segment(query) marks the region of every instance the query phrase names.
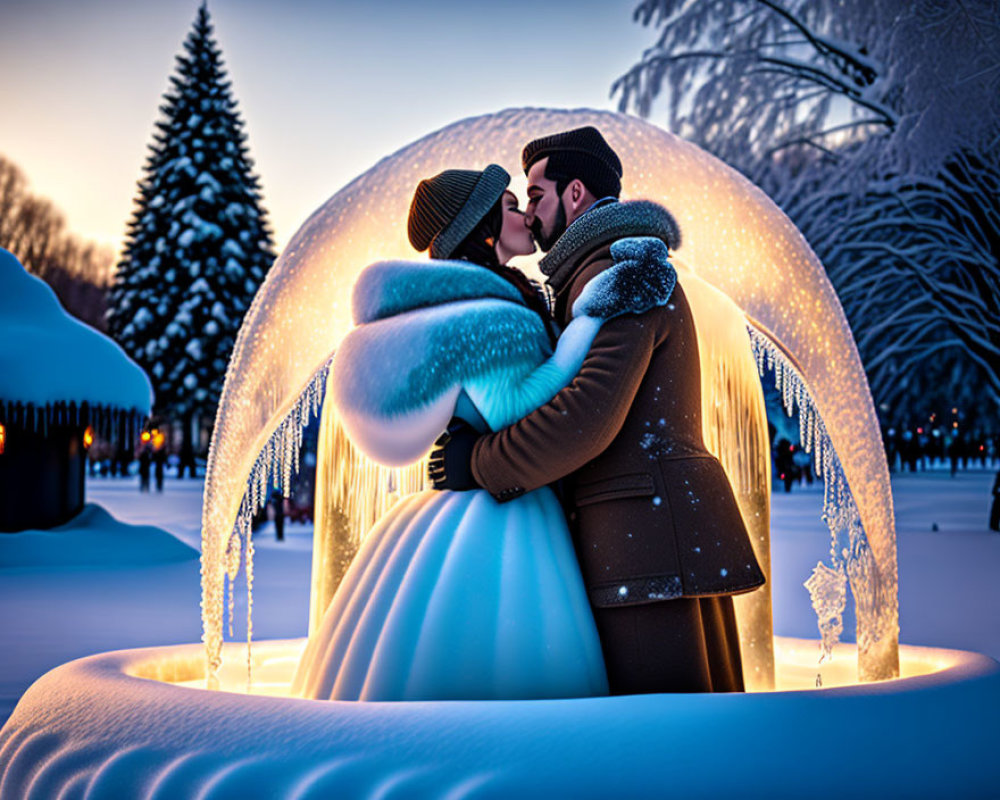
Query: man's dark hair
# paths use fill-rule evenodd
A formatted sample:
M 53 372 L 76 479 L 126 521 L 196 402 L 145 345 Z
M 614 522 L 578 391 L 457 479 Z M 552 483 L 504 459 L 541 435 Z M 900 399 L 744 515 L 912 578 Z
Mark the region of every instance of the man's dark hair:
M 595 173 L 588 170 L 581 170 L 590 174 L 573 174 L 573 164 L 566 165 L 559 163 L 568 159 L 560 158 L 561 153 L 555 153 L 549 156 L 544 174 L 547 179 L 555 182 L 557 195 L 561 198 L 568 185 L 574 180 L 579 179 L 586 189 L 598 200 L 608 196 L 619 198 L 621 186 L 619 181 L 612 180 L 608 176 Z
M 469 261 L 476 264 L 493 268 L 499 265 L 495 250 L 495 245 L 501 233 L 503 219 L 502 202 L 502 196 L 490 209 L 467 236 L 454 249 L 451 258 Z
M 593 125 L 538 138 L 528 143 L 522 154 L 522 165 L 526 174 L 534 163 L 548 157 L 545 173 L 547 179 L 555 181 L 560 197 L 571 180 L 579 179 L 590 193 L 598 199 L 609 196 L 619 198 L 621 187 L 622 165 L 617 155 Z

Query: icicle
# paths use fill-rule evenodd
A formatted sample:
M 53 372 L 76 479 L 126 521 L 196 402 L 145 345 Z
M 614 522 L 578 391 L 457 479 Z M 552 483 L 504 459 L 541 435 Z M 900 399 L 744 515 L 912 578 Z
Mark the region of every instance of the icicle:
M 208 674 L 206 684 L 208 688 L 217 688 L 223 639 L 223 606 L 228 605 L 229 637 L 233 636 L 234 581 L 239 572 L 242 560 L 247 582 L 247 692 L 252 687 L 252 611 L 253 607 L 254 549 L 252 538 L 252 521 L 257 512 L 267 504 L 272 486 L 277 486 L 286 498 L 291 492 L 293 475 L 297 474 L 299 457 L 304 439 L 304 429 L 312 418 L 320 413 L 330 364 L 329 360 L 314 376 L 290 410 L 276 427 L 257 455 L 246 479 L 246 487 L 230 537 L 222 553 L 203 565 L 203 571 L 229 578 L 229 594 L 225 594 L 225 583 L 222 597 L 216 599 L 222 606 L 202 608 Z M 209 606 L 216 606 L 214 598 Z
M 225 562 L 224 567 L 228 590 L 226 594 L 229 637 L 233 636 L 235 581 L 239 571 L 242 543 L 236 528 L 229 537 L 225 553 Z M 242 521 L 246 514 L 245 506 L 241 506 L 237 524 L 238 528 L 242 528 Z
M 843 629 L 843 614 L 846 604 L 846 588 L 847 580 L 842 569 L 831 568 L 821 562 L 816 565 L 810 577 L 804 585 L 809 591 L 812 605 L 818 617 L 821 634 L 821 648 L 820 665 L 831 659 L 833 647 L 839 639 Z
M 227 575 L 225 579 L 226 581 L 226 593 L 228 609 L 228 633 L 231 638 L 234 634 L 234 586 L 233 582 Z
M 286 498 L 290 497 L 291 491 L 291 486 L 294 443 L 291 426 L 285 424 L 283 434 L 283 447 L 281 460 L 282 480 L 282 495 Z
M 246 559 L 245 563 L 247 595 L 247 630 L 246 634 L 247 648 L 247 693 L 251 693 L 252 685 L 252 616 L 253 598 L 252 594 L 254 574 L 253 562 L 254 550 L 251 527 L 249 522 L 246 529 Z
M 267 502 L 270 490 L 274 483 L 272 456 L 270 442 L 264 452 L 256 472 L 258 484 L 258 504 L 254 506 L 255 509 L 261 507 Z
M 257 468 L 256 476 L 258 485 L 257 502 L 254 508 L 258 508 L 263 506 L 267 502 L 270 486 L 273 481 L 272 470 L 269 461 L 270 456 L 269 449 L 267 449 L 263 459 Z
M 257 508 L 261 503 L 261 493 L 260 482 L 257 468 L 255 464 L 248 482 L 248 488 L 251 507 Z
M 869 611 L 879 606 L 881 588 L 874 560 L 860 519 L 860 515 L 828 433 L 803 378 L 780 349 L 754 327 L 749 326 L 751 342 L 761 376 L 765 374 L 762 364 L 773 371 L 776 389 L 780 392 L 784 409 L 790 416 L 798 408 L 801 444 L 806 452 L 812 452 L 816 475 L 824 480 L 823 519 L 830 531 L 830 566 L 819 563 L 805 584 L 810 593 L 822 638 L 821 664 L 831 657 L 833 645 L 838 641 L 842 631 L 842 614 L 846 599 L 846 586 L 849 578 L 856 605 L 861 604 Z M 865 646 L 867 637 L 877 637 L 877 631 L 858 628 L 859 645 Z M 859 614 L 859 619 L 873 619 L 876 614 Z
M 226 550 L 226 554 L 225 571 L 230 580 L 234 580 L 239 571 L 239 567 L 242 554 L 242 550 L 241 534 L 239 530 L 234 530 L 230 537 Z M 248 515 L 247 509 L 242 508 L 237 523 L 238 529 L 242 529 L 243 521 Z

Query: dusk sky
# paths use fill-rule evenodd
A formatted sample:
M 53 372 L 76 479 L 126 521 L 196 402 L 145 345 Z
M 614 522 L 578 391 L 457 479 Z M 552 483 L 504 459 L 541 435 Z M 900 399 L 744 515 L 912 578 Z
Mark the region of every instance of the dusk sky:
M 461 118 L 514 106 L 614 108 L 609 86 L 653 41 L 656 33 L 632 21 L 633 0 L 582 1 L 578 0 L 467 0 L 332 2 L 313 0 L 210 0 L 209 8 L 246 129 L 279 248 L 326 198 L 381 158 L 420 137 Z M 196 13 L 199 0 L 83 0 L 0 0 L 0 153 L 24 169 L 33 191 L 52 200 L 66 215 L 70 229 L 82 237 L 119 247 L 163 92 Z

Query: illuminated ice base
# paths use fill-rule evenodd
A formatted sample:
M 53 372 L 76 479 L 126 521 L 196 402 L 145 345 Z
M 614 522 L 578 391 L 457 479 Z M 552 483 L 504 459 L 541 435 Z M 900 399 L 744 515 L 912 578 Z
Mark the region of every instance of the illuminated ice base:
M 354 703 L 295 699 L 286 695 L 304 640 L 258 642 L 253 649 L 255 693 L 245 694 L 245 648 L 227 643 L 222 692 L 203 691 L 204 649 L 198 644 L 122 651 L 76 660 L 47 673 L 29 689 L 0 733 L 0 798 L 106 797 L 154 798 L 485 797 L 633 797 L 635 792 L 664 797 L 995 797 L 1000 780 L 995 750 L 1000 737 L 1000 664 L 984 655 L 961 651 L 901 646 L 901 679 L 854 685 L 855 654 L 851 645 L 838 645 L 833 662 L 823 667 L 823 689 L 815 689 L 818 641 L 777 638 L 778 692 L 734 695 L 660 695 L 517 702 Z

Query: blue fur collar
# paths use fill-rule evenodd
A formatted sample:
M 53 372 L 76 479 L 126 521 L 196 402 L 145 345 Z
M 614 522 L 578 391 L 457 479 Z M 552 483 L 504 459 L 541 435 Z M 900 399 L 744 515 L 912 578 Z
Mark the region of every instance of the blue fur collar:
M 487 268 L 462 261 L 386 261 L 372 264 L 361 273 L 355 285 L 352 298 L 352 311 L 355 324 L 364 324 L 414 310 L 462 300 L 493 298 L 522 304 L 522 298 L 514 286 Z
M 408 413 L 432 403 L 451 388 L 499 371 L 509 374 L 525 374 L 552 354 L 541 319 L 524 305 L 517 290 L 490 270 L 463 262 L 380 262 L 365 269 L 354 288 L 353 307 L 358 326 L 345 337 L 334 361 L 340 403 L 361 412 L 392 416 Z M 667 303 L 676 282 L 676 274 L 667 259 L 667 247 L 657 238 L 627 238 L 612 245 L 613 266 L 591 279 L 574 305 L 574 315 L 608 319 L 624 314 L 640 313 Z

